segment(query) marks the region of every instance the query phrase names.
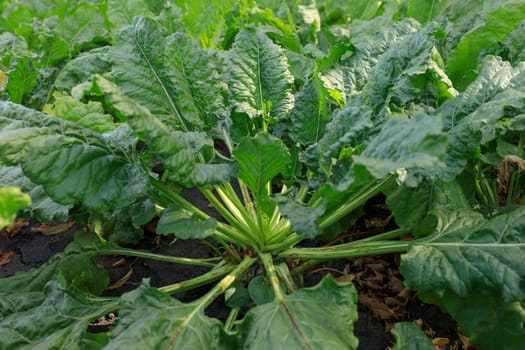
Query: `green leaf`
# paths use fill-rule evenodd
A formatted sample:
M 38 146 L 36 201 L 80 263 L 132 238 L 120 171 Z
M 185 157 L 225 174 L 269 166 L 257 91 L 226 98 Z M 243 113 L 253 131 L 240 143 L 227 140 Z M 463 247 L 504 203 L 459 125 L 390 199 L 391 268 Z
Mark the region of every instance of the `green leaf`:
M 158 290 L 151 288 L 146 284 L 142 284 L 139 288 L 122 296 L 120 304 L 119 321 L 112 332 L 110 342 L 103 350 L 122 349 L 225 349 L 224 343 L 221 338 L 225 337 L 222 325 L 218 320 L 207 317 L 203 311 L 203 305 L 197 301 L 185 304 Z
M 261 305 L 272 302 L 275 298 L 275 294 L 270 283 L 266 277 L 261 275 L 258 275 L 250 280 L 248 286 L 248 290 L 250 297 L 256 305 Z
M 421 328 L 416 325 L 412 323 L 405 322 L 401 322 L 395 324 L 391 332 L 396 340 L 396 343 L 393 350 L 433 350 L 435 349 L 431 341 L 421 329 Z
M 147 174 L 128 159 L 128 154 L 133 152 L 132 149 L 122 150 L 120 146 L 99 134 L 70 122 L 64 121 L 14 104 L 3 102 L 0 106 L 0 157 L 8 165 L 16 165 L 20 163 L 25 175 L 34 183 L 42 185 L 46 193 L 55 201 L 64 205 L 78 203 L 82 203 L 85 207 L 95 210 L 104 210 L 113 207 L 122 207 L 134 202 L 137 197 L 145 192 L 147 184 Z
M 235 171 L 234 166 L 230 163 L 222 162 L 214 163 L 214 154 L 213 141 L 209 135 L 199 132 L 170 131 L 169 127 L 159 118 L 133 100 L 123 94 L 114 84 L 100 76 L 96 76 L 87 92 L 95 93 L 104 96 L 110 105 L 114 108 L 121 119 L 125 119 L 136 135 L 147 144 L 156 158 L 162 159 L 169 178 L 187 187 L 196 186 L 208 186 L 228 181 Z
M 121 28 L 132 24 L 135 17 L 138 16 L 148 16 L 152 15 L 147 1 L 137 0 L 108 0 L 108 9 L 107 13 L 110 24 L 111 22 L 112 32 L 118 32 Z
M 42 291 L 31 293 L 25 293 L 18 291 L 17 304 L 23 298 L 23 308 L 3 317 L 0 322 L 0 348 L 5 349 L 47 349 L 64 348 L 77 350 L 86 349 L 90 336 L 88 336 L 86 330 L 89 323 L 106 314 L 115 310 L 118 304 L 114 301 L 94 298 L 77 290 L 71 286 L 67 286 L 64 280 L 59 278 L 59 282 L 53 281 L 46 284 Z M 1 292 L 2 298 L 5 302 L 14 302 L 11 295 Z M 102 335 L 95 344 L 100 345 L 106 337 Z
M 42 186 L 34 184 L 31 180 L 24 175 L 20 166 L 2 166 L 0 169 L 0 187 L 11 186 L 17 186 L 21 188 L 23 192 L 27 193 L 31 198 L 31 205 L 28 207 L 23 209 L 22 213 L 30 216 L 42 222 L 48 223 L 53 222 L 63 222 L 67 221 L 71 205 L 62 205 L 52 200 L 45 192 Z
M 142 227 L 154 218 L 155 214 L 155 205 L 150 199 L 142 199 L 128 206 L 111 211 L 107 211 L 100 214 L 103 219 L 102 229 L 105 236 L 107 236 L 109 241 L 118 244 L 138 244 L 144 235 L 144 231 Z
M 525 314 L 522 309 L 525 298 L 525 271 L 520 263 L 525 257 L 525 238 L 522 233 L 525 229 L 525 208 L 520 207 L 510 212 L 485 220 L 478 217 L 469 226 L 463 216 L 480 214 L 465 211 L 459 216 L 454 212 L 449 213 L 456 216 L 433 235 L 413 243 L 407 254 L 403 255 L 400 269 L 407 285 L 417 290 L 423 301 L 437 303 L 453 316 L 467 335 L 471 337 L 473 343 L 488 349 L 496 349 L 502 346 L 510 349 L 519 348 L 525 339 Z M 476 314 L 476 320 L 471 319 Z
M 105 114 L 101 103 L 90 101 L 88 103 L 84 103 L 71 97 L 66 95 L 54 94 L 54 100 L 53 104 L 44 106 L 43 112 L 50 115 L 74 122 L 84 127 L 100 133 L 108 132 L 116 128 L 117 124 L 113 122 L 113 118 L 111 115 Z
M 294 140 L 306 146 L 310 145 L 319 141 L 324 134 L 327 122 L 329 121 L 330 117 L 326 99 L 327 93 L 325 88 L 321 85 L 317 79 L 315 79 L 306 83 L 301 90 L 295 97 L 295 104 L 290 116 L 291 123 L 289 127 L 290 135 Z
M 166 209 L 161 214 L 157 226 L 156 232 L 162 235 L 175 234 L 176 237 L 183 239 L 203 239 L 213 234 L 217 225 L 217 222 L 213 217 L 206 220 L 201 220 L 192 212 L 183 208 L 171 207 Z
M 292 294 L 284 296 L 284 300 L 280 301 L 276 300 L 256 307 L 250 310 L 239 325 L 239 348 L 250 349 L 276 349 L 280 348 L 293 349 L 356 349 L 358 340 L 353 334 L 353 324 L 357 318 L 356 304 L 357 300 L 357 295 L 354 287 L 350 284 L 341 285 L 336 283 L 331 276 L 326 276 L 317 286 L 310 288 L 304 288 Z
M 171 79 L 171 73 L 165 63 L 165 45 L 166 39 L 160 25 L 152 19 L 144 17 L 134 17 L 133 24 L 123 28 L 116 37 L 114 45 L 110 48 L 111 61 L 113 65 L 112 78 L 125 95 L 147 109 L 152 113 L 161 117 L 168 125 L 172 125 L 183 130 L 192 130 L 195 117 L 183 115 L 178 105 L 175 84 Z
M 218 57 L 211 51 L 204 51 L 186 35 L 181 33 L 175 33 L 168 40 L 166 51 L 166 62 L 169 68 L 170 77 L 173 82 L 181 112 L 194 126 L 200 129 L 212 130 L 219 137 L 224 137 L 221 129 L 225 127 L 228 122 L 229 110 L 225 105 L 223 97 L 227 92 L 227 87 L 219 73 L 219 64 Z
M 224 55 L 224 63 L 227 74 L 227 79 L 230 90 L 230 102 L 237 112 L 245 113 L 251 118 L 261 116 L 279 119 L 286 116 L 293 109 L 293 97 L 291 93 L 293 78 L 288 69 L 286 57 L 282 49 L 274 43 L 263 33 L 254 29 L 245 29 L 238 33 L 232 49 Z
M 462 90 L 468 86 L 476 77 L 475 70 L 478 64 L 478 59 L 488 54 L 496 54 L 499 46 L 518 26 L 525 18 L 525 2 L 518 0 L 501 2 L 492 6 L 485 6 L 481 11 L 471 14 L 472 22 L 464 34 L 448 55 L 446 71 L 457 87 Z M 465 20 L 470 17 L 465 16 Z
M 438 226 L 441 231 L 447 226 L 452 218 L 457 224 L 469 226 L 481 217 L 471 213 L 472 207 L 467 200 L 462 188 L 458 182 L 454 181 L 447 183 L 431 181 L 426 181 L 416 187 L 400 186 L 387 196 L 387 203 L 393 214 L 398 225 L 411 230 L 416 237 L 420 237 L 426 235 L 435 231 Z M 466 211 L 469 215 L 461 215 Z M 457 215 L 450 215 L 455 211 Z M 459 217 L 464 218 L 459 221 Z
M 16 61 L 14 68 L 10 71 L 7 72 L 7 83 L 5 89 L 9 94 L 10 100 L 16 103 L 22 103 L 24 96 L 34 88 L 35 88 L 37 80 L 37 75 L 36 70 L 33 68 L 30 57 L 19 57 Z
M 377 178 L 384 178 L 391 173 L 399 173 L 399 181 L 415 186 L 423 177 L 438 178 L 444 169 L 444 159 L 448 143 L 447 135 L 441 131 L 442 127 L 439 119 L 417 113 L 411 120 L 401 116 L 392 117 L 383 127 L 380 133 L 368 145 L 361 155 L 353 157 L 355 163 L 363 165 Z
M 507 62 L 503 61 L 498 57 L 489 57 L 484 63 L 481 72 L 474 82 L 469 85 L 466 90 L 453 99 L 446 102 L 435 112 L 443 121 L 444 130 L 448 132 L 450 143 L 446 158 L 447 168 L 446 180 L 451 180 L 461 172 L 469 159 L 474 158 L 477 148 L 496 138 L 496 123 L 505 116 L 505 109 L 512 107 L 518 109 L 524 108 L 525 86 L 525 66 L 521 65 L 514 68 Z
M 31 205 L 31 200 L 30 196 L 26 194 L 21 192 L 20 188 L 16 187 L 0 187 L 0 229 L 4 228 L 13 222 L 15 218 L 18 211 L 22 208 Z
M 233 155 L 239 166 L 240 170 L 238 176 L 254 194 L 256 202 L 259 205 L 266 203 L 269 199 L 270 193 L 268 186 L 271 180 L 280 173 L 285 173 L 290 160 L 289 154 L 282 141 L 266 133 L 259 133 L 254 137 L 246 138 L 233 150 Z
M 81 83 L 85 82 L 95 74 L 102 74 L 111 70 L 111 65 L 109 55 L 109 47 L 103 47 L 101 48 L 97 48 L 85 53 L 81 54 L 67 63 L 58 74 L 54 84 L 56 89 L 71 91 L 70 90 Z
M 286 196 L 278 196 L 273 200 L 279 205 L 279 210 L 283 216 L 291 221 L 294 231 L 302 238 L 310 239 L 318 236 L 323 233 L 317 223 L 317 219 L 321 217 L 326 211 L 326 205 L 323 203 L 315 207 L 305 205 L 300 202 Z

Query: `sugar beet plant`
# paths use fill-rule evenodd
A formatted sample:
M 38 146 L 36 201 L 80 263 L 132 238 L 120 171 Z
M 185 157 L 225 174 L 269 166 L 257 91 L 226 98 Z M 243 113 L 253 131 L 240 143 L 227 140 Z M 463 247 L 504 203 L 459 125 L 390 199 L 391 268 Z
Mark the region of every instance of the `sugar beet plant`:
M 339 1 L 299 2 L 136 2 L 82 0 L 35 4 L 26 0 L 2 5 L 0 137 L 0 225 L 5 225 L 17 211 L 45 222 L 84 218 L 89 229 L 78 233 L 69 247 L 40 268 L 0 280 L 0 343 L 2 349 L 40 348 L 89 349 L 357 349 L 358 339 L 353 335 L 357 297 L 353 284 L 340 284 L 328 275 L 315 287 L 301 288 L 299 275 L 308 268 L 327 260 L 390 253 L 402 253 L 400 269 L 407 285 L 419 292 L 420 299 L 437 304 L 457 320 L 462 330 L 482 349 L 518 349 L 525 340 L 525 210 L 522 206 L 523 138 L 525 114 L 524 1 L 411 1 L 401 2 L 353 1 L 343 6 Z M 107 272 L 93 264 L 96 255 L 127 255 L 210 268 L 203 275 L 172 285 L 153 288 L 146 279 L 140 287 L 117 298 L 100 297 L 108 282 Z M 399 228 L 358 240 L 320 247 L 304 247 L 301 242 L 315 238 L 329 240 L 348 229 L 367 200 L 383 193 Z M 207 259 L 158 255 L 119 246 L 141 240 L 142 226 L 158 216 L 156 234 L 208 241 L 218 256 Z M 434 347 L 413 325 L 400 324 L 393 329 L 399 350 L 412 341 L 427 350 Z M 87 333 L 87 323 L 118 309 L 117 323 L 108 333 Z M 206 316 L 204 310 L 218 297 L 224 297 L 231 312 L 224 322 Z M 182 303 L 169 295 L 208 285 L 210 290 L 194 302 Z M 185 188 L 200 192 L 218 215 L 212 216 L 193 203 Z M 410 232 L 414 240 L 397 239 Z

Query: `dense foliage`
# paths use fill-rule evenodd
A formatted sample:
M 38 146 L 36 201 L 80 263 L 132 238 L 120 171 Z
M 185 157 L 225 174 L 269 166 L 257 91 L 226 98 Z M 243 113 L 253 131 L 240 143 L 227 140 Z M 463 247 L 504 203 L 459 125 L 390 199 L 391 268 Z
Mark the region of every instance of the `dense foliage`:
M 0 280 L 0 344 L 2 349 L 40 348 L 95 349 L 249 348 L 254 349 L 355 349 L 356 291 L 352 284 L 339 284 L 329 275 L 313 288 L 299 288 L 297 275 L 307 268 L 325 260 L 395 252 L 402 253 L 401 268 L 406 284 L 417 291 L 422 300 L 439 305 L 456 319 L 460 327 L 481 349 L 519 349 L 525 341 L 525 210 L 521 204 L 523 196 L 525 101 L 525 0 L 473 1 L 432 0 L 380 1 L 137 1 L 106 0 L 48 1 L 21 0 L 0 2 L 0 227 L 8 224 L 17 212 L 45 222 L 82 219 L 92 231 L 81 232 L 67 249 L 40 268 Z M 119 254 L 211 267 L 205 275 L 173 285 L 153 289 L 146 280 L 140 287 L 117 298 L 99 297 L 109 283 L 106 271 L 94 265 L 93 256 Z M 358 217 L 365 202 L 383 193 L 399 228 L 363 239 L 327 247 L 305 248 L 298 244 L 312 238 L 333 239 Z M 142 239 L 142 226 L 158 216 L 157 233 L 184 239 L 205 239 L 218 251 L 217 258 L 166 257 L 119 247 Z M 409 342 L 431 350 L 431 344 L 413 325 L 399 324 L 393 330 L 399 350 Z M 88 322 L 119 309 L 118 323 L 107 333 L 86 333 Z M 206 306 L 224 294 L 232 313 L 225 323 L 205 315 Z M 199 190 L 221 217 L 211 217 L 184 196 L 184 187 Z M 182 303 L 168 295 L 206 284 L 211 285 L 208 294 L 190 303 Z M 408 232 L 415 238 L 409 241 L 397 239 Z M 240 309 L 251 309 L 240 319 Z

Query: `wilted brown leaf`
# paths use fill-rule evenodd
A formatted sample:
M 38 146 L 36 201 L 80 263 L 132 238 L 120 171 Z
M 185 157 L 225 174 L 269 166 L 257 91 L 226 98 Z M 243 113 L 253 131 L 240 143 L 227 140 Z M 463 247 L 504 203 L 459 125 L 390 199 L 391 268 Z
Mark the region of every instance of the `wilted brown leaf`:
M 8 264 L 11 260 L 11 259 L 15 254 L 15 252 L 13 251 L 1 252 L 0 250 L 0 267 Z
M 114 290 L 119 288 L 123 286 L 131 277 L 133 273 L 133 271 L 134 270 L 130 269 L 127 274 L 117 281 L 107 288 L 107 290 Z
M 32 232 L 36 233 L 40 233 L 44 235 L 53 235 L 66 231 L 72 227 L 75 223 L 74 222 L 71 222 L 67 223 L 54 225 L 42 224 L 38 227 L 32 229 Z
M 16 219 L 12 224 L 2 230 L 2 236 L 10 238 L 15 236 L 21 232 L 23 228 L 27 227 L 29 224 L 29 220 L 27 219 Z

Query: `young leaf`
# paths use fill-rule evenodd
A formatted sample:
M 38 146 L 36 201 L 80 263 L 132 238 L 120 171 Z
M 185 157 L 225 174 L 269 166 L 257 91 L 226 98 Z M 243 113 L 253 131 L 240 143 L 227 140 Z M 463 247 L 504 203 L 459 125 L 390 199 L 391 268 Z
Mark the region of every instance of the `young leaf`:
M 53 104 L 44 106 L 44 113 L 74 122 L 84 127 L 100 133 L 108 132 L 116 128 L 117 124 L 113 122 L 113 117 L 104 113 L 103 107 L 100 103 L 91 101 L 85 104 L 77 100 L 70 96 L 65 95 L 55 94 Z
M 340 285 L 335 282 L 331 276 L 327 276 L 315 287 L 302 289 L 290 295 L 285 296 L 283 301 L 276 300 L 256 307 L 250 310 L 239 326 L 239 343 L 238 348 L 251 349 L 275 349 L 279 348 L 294 349 L 357 349 L 357 339 L 353 334 L 353 324 L 357 318 L 356 304 L 357 300 L 357 293 L 351 284 Z
M 231 95 L 230 100 L 237 112 L 246 113 L 251 119 L 263 115 L 279 119 L 287 115 L 293 107 L 293 97 L 291 93 L 293 78 L 288 69 L 286 57 L 282 49 L 273 43 L 263 32 L 251 28 L 243 30 L 237 35 L 232 49 L 224 55 L 228 83 Z
M 0 230 L 13 222 L 19 209 L 31 205 L 31 199 L 29 195 L 22 193 L 18 187 L 0 187 Z
M 119 322 L 112 332 L 110 342 L 103 350 L 125 349 L 225 349 L 224 343 L 221 338 L 225 337 L 225 332 L 220 321 L 205 316 L 202 306 L 198 301 L 189 304 L 185 304 L 158 290 L 151 288 L 146 284 L 142 284 L 139 288 L 122 296 L 120 304 Z
M 266 133 L 258 133 L 255 137 L 249 138 L 245 138 L 241 144 L 233 151 L 233 155 L 239 166 L 240 171 L 238 176 L 248 187 L 254 193 L 257 204 L 268 204 L 270 193 L 268 189 L 268 185 L 271 180 L 280 173 L 285 173 L 290 159 L 289 153 L 283 143 L 278 139 Z
M 412 323 L 405 322 L 395 323 L 393 330 L 392 328 L 391 332 L 396 339 L 396 343 L 393 350 L 433 350 L 435 349 L 431 341 L 421 329 L 421 328 L 416 325 Z

